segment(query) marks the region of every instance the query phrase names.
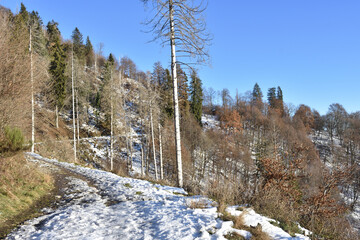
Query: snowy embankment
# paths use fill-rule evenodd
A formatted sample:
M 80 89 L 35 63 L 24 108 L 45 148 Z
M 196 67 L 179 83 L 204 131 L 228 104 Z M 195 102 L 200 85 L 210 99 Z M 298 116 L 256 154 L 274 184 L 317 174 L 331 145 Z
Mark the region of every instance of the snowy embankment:
M 202 197 L 187 197 L 182 195 L 187 193 L 182 189 L 154 184 L 147 181 L 121 177 L 108 172 L 81 167 L 73 164 L 47 159 L 35 154 L 29 154 L 29 160 L 38 162 L 43 167 L 55 167 L 68 170 L 76 174 L 68 177 L 69 182 L 63 204 L 56 209 L 43 209 L 44 215 L 28 221 L 10 234 L 6 239 L 224 239 L 224 235 L 230 232 L 236 232 L 249 239 L 252 234 L 243 230 L 236 230 L 232 228 L 232 222 L 224 222 L 219 219 L 216 207 L 211 206 L 211 201 Z M 309 239 L 302 236 L 292 238 L 280 228 L 270 225 L 263 230 L 276 239 Z M 263 224 L 269 219 L 257 215 L 256 219 L 250 225 Z M 194 201 L 205 201 L 204 208 L 189 208 L 195 206 Z M 78 178 L 74 175 L 82 175 L 83 179 Z

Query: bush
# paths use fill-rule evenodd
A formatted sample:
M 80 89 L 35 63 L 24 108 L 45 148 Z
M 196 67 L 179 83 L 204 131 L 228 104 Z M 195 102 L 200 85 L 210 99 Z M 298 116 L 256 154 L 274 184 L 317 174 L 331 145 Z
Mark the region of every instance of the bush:
M 14 127 L 10 127 L 6 126 L 4 130 L 4 139 L 1 143 L 1 144 L 0 150 L 3 152 L 9 151 L 13 151 L 13 152 L 21 150 L 24 148 L 24 144 L 25 140 L 24 136 L 22 132 L 19 128 Z

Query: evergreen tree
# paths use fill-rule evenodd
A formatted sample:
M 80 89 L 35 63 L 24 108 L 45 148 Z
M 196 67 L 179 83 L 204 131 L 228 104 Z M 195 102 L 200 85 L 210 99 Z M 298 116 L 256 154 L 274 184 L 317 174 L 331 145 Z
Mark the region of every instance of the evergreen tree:
M 47 45 L 49 52 L 50 55 L 53 55 L 54 46 L 58 40 L 59 42 L 60 40 L 60 32 L 58 28 L 58 23 L 53 20 L 49 22 L 48 21 L 47 28 L 47 32 L 48 40 Z
M 43 30 L 43 23 L 41 18 L 38 13 L 39 12 L 32 11 L 29 18 L 30 20 L 29 24 L 31 28 L 32 36 L 32 50 L 37 54 L 41 56 L 46 56 L 47 54 L 46 43 L 46 39 Z
M 19 15 L 22 19 L 23 22 L 27 24 L 29 23 L 29 13 L 26 9 L 25 5 L 22 2 L 21 5 Z
M 202 108 L 203 94 L 201 81 L 196 72 L 194 70 L 191 75 L 190 92 L 190 110 L 193 115 L 200 125 L 201 125 Z
M 271 88 L 270 89 L 269 87 L 267 96 L 268 98 L 268 102 L 271 108 L 275 108 L 276 106 L 276 88 L 274 87 Z
M 110 107 L 110 102 L 109 95 L 112 90 L 110 85 L 111 85 L 110 81 L 113 73 L 114 63 L 114 58 L 112 54 L 110 54 L 106 62 L 102 71 L 102 75 L 101 80 L 102 78 L 102 84 L 100 88 L 100 90 L 97 94 L 96 99 L 96 105 L 100 107 L 100 109 L 106 112 L 110 112 L 108 110 Z
M 64 101 L 66 97 L 66 81 L 65 70 L 66 66 L 65 61 L 65 55 L 60 43 L 60 39 L 57 40 L 53 46 L 52 49 L 53 55 L 52 53 L 49 71 L 52 77 L 52 87 L 54 98 L 54 104 L 56 108 L 57 112 L 56 115 L 57 121 L 57 127 L 58 125 L 58 111 L 60 112 L 64 105 Z
M 56 125 L 58 128 L 58 112 L 62 109 L 64 105 L 64 101 L 66 97 L 66 78 L 65 73 L 66 65 L 65 60 L 66 56 L 62 47 L 60 37 L 60 32 L 57 27 L 58 23 L 52 21 L 47 24 L 47 31 L 49 40 L 48 45 L 49 51 L 51 58 L 49 71 L 52 77 L 51 79 L 52 85 L 52 89 L 54 104 L 56 108 Z
M 282 116 L 284 113 L 283 95 L 282 90 L 279 85 L 277 88 L 276 103 L 276 107 L 280 112 Z
M 84 54 L 83 36 L 80 32 L 78 28 L 77 27 L 73 30 L 72 34 L 73 46 L 73 48 L 75 55 L 78 59 L 82 59 Z
M 172 118 L 174 114 L 173 99 L 173 88 L 171 75 L 169 70 L 167 68 L 165 71 L 165 82 L 162 86 L 162 90 L 163 94 L 162 100 L 164 105 L 163 110 L 168 117 L 171 118 Z
M 276 99 L 282 101 L 283 101 L 283 94 L 281 89 L 279 85 L 277 88 L 277 92 Z
M 256 83 L 254 86 L 252 94 L 252 100 L 254 103 L 257 102 L 262 101 L 262 99 L 263 95 L 261 90 L 258 84 Z
M 178 64 L 177 68 L 178 86 L 179 105 L 180 115 L 183 117 L 187 117 L 190 111 L 189 96 L 189 92 L 188 79 L 186 74 Z
M 85 52 L 84 50 L 86 61 L 86 65 L 89 67 L 93 66 L 95 58 L 95 56 L 92 44 L 89 38 L 89 36 L 87 36 L 85 47 Z

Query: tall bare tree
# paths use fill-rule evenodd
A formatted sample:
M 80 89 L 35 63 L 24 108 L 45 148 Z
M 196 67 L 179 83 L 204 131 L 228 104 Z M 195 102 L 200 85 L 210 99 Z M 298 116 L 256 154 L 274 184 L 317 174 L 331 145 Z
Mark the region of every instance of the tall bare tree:
M 177 64 L 183 63 L 186 61 L 179 61 L 176 56 L 176 53 L 180 53 L 179 57 L 188 60 L 192 58 L 196 59 L 196 63 L 205 63 L 209 56 L 207 49 L 208 44 L 210 40 L 210 36 L 206 31 L 206 26 L 202 14 L 206 8 L 203 6 L 202 2 L 197 5 L 192 0 L 179 0 L 175 1 L 171 0 L 141 0 L 145 3 L 151 2 L 153 7 L 153 17 L 148 20 L 146 24 L 151 27 L 150 30 L 154 35 L 154 40 L 161 40 L 163 45 L 170 40 L 171 52 L 171 67 L 173 87 L 174 109 L 174 116 L 175 134 L 178 186 L 182 188 L 183 184 L 182 160 L 181 153 L 180 121 L 178 95 Z M 188 67 L 191 63 L 187 63 Z
M 30 67 L 31 85 L 31 120 L 32 118 L 31 124 L 32 128 L 31 133 L 31 140 L 32 144 L 31 148 L 31 152 L 34 153 L 35 135 L 35 122 L 34 103 L 34 88 L 33 69 L 33 63 L 32 44 L 32 30 L 30 25 L 29 32 L 29 43 L 30 61 Z
M 72 103 L 73 121 L 73 138 L 74 156 L 74 161 L 77 162 L 76 151 L 77 153 L 76 146 L 76 136 L 75 111 L 75 98 L 74 81 L 74 55 L 73 44 L 72 47 L 72 53 L 71 57 L 72 65 L 71 63 L 72 67 L 71 71 L 72 77 L 71 76 L 72 84 Z

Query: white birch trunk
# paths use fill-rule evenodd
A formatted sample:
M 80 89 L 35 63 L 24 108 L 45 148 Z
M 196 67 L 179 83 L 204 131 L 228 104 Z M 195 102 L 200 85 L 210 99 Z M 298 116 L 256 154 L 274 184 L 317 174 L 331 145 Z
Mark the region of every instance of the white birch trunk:
M 78 98 L 78 90 L 76 90 L 76 112 L 77 128 L 77 142 L 78 146 L 80 145 L 80 141 L 79 130 L 79 108 L 78 101 L 79 103 Z
M 178 101 L 178 89 L 176 65 L 177 65 L 176 61 L 175 40 L 174 17 L 173 0 L 169 0 L 170 25 L 170 29 L 171 37 L 170 35 L 171 55 L 171 66 L 173 85 L 174 110 L 174 116 L 175 136 L 176 154 L 177 168 L 178 186 L 183 188 L 183 178 L 182 165 L 181 148 L 180 125 L 180 121 Z
M 158 126 L 159 130 L 159 148 L 160 164 L 160 179 L 163 179 L 163 165 L 162 150 L 162 139 L 161 130 L 161 126 L 160 122 Z
M 110 95 L 111 99 L 110 98 L 111 106 L 111 115 L 110 119 L 111 123 L 111 127 L 110 144 L 110 170 L 113 171 L 113 90 L 114 92 L 113 85 L 113 81 L 112 70 L 111 73 L 111 77 L 110 75 L 111 81 L 111 91 Z
M 150 116 L 151 132 L 152 141 L 153 155 L 154 162 L 155 174 L 155 179 L 158 180 L 158 173 L 157 169 L 156 154 L 155 150 L 154 135 L 153 124 L 152 109 L 150 109 Z
M 133 153 L 132 144 L 133 144 L 131 132 L 131 126 L 130 129 L 130 139 L 129 137 L 130 141 L 130 144 L 129 142 L 130 146 L 130 160 L 129 158 L 130 162 L 130 169 L 133 169 L 133 164 L 132 159 Z
M 144 153 L 143 146 L 141 146 L 141 176 L 144 176 Z
M 35 145 L 35 125 L 34 106 L 34 85 L 33 72 L 33 68 L 32 49 L 32 35 L 31 26 L 30 29 L 30 41 L 29 45 L 30 57 L 30 65 L 31 83 L 31 105 L 32 121 L 31 142 L 32 140 L 31 152 L 34 153 L 35 151 L 34 147 Z
M 74 83 L 74 63 L 73 48 L 72 50 L 72 102 L 73 120 L 73 139 L 74 157 L 74 161 L 77 162 L 76 151 L 76 135 L 75 112 L 75 105 Z

